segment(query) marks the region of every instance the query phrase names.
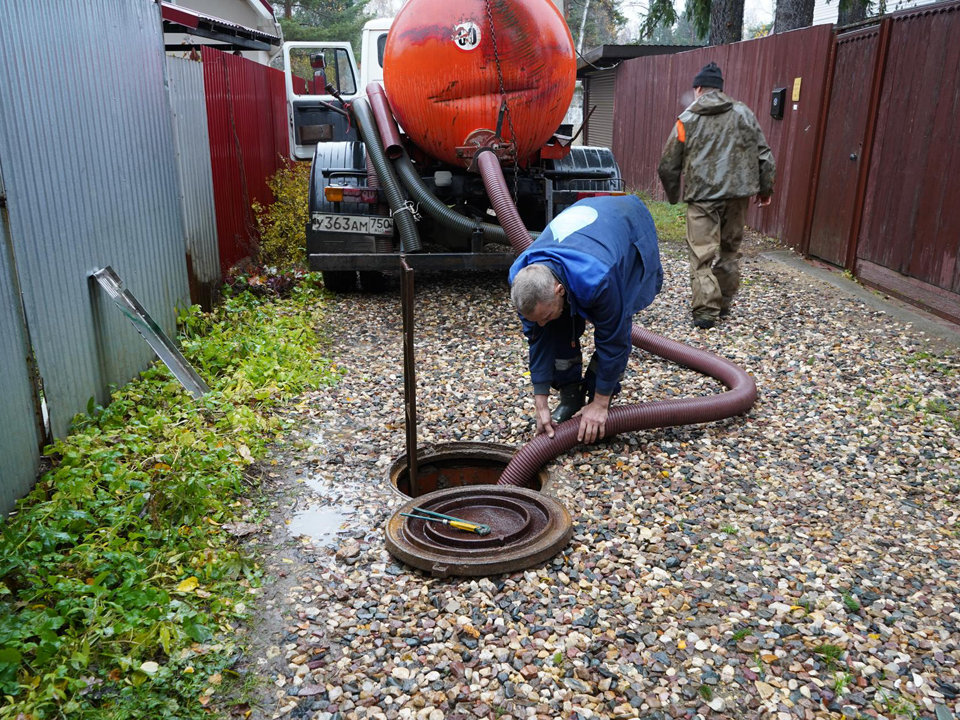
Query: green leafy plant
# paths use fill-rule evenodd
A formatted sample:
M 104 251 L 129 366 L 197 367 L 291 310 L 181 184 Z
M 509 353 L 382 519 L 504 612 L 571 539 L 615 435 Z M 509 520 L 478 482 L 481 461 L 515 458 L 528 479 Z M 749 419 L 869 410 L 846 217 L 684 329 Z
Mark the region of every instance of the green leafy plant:
M 843 603 L 848 612 L 854 613 L 859 611 L 861 607 L 858 599 L 849 593 L 843 594 Z
M 680 203 L 673 205 L 666 202 L 653 200 L 648 194 L 638 192 L 637 194 L 648 208 L 654 221 L 658 236 L 661 241 L 670 241 L 678 243 L 685 243 L 686 235 L 686 203 Z
M 724 523 L 720 528 L 721 532 L 730 535 L 734 535 L 738 533 L 739 529 L 735 526 L 728 523 Z
M 747 627 L 742 627 L 733 633 L 732 637 L 735 642 L 738 642 L 748 636 L 753 634 L 753 630 Z
M 820 656 L 828 668 L 832 668 L 841 657 L 844 651 L 841 647 L 830 644 L 822 644 L 812 652 Z
M 846 672 L 835 672 L 832 685 L 835 692 L 839 695 L 843 693 L 853 679 L 852 675 Z
M 705 684 L 701 684 L 698 689 L 698 693 L 702 699 L 706 702 L 710 702 L 713 698 L 713 692 L 710 686 Z
M 194 401 L 159 363 L 113 394 L 108 406 L 88 405 L 88 414 L 75 418 L 70 434 L 46 450 L 53 464 L 0 529 L 0 696 L 0 718 L 60 719 L 207 718 L 210 706 L 236 678 L 229 669 L 239 655 L 235 630 L 247 616 L 246 602 L 259 583 L 259 571 L 224 525 L 236 519 L 255 519 L 256 509 L 246 497 L 256 485 L 248 475 L 252 464 L 266 453 L 267 444 L 282 434 L 283 424 L 270 409 L 308 388 L 335 381 L 338 372 L 321 355 L 321 340 L 313 329 L 321 315 L 324 295 L 310 275 L 285 300 L 271 301 L 245 292 L 227 299 L 210 315 L 195 307 L 180 313 L 183 352 L 213 390 Z
M 899 694 L 892 691 L 886 688 L 880 688 L 876 695 L 874 706 L 884 714 L 893 718 L 905 718 L 908 720 L 918 720 L 920 716 L 918 708 L 915 703 Z
M 310 165 L 306 163 L 291 163 L 278 171 L 267 183 L 274 195 L 274 202 L 266 207 L 255 201 L 252 205 L 260 237 L 259 258 L 264 264 L 282 267 L 303 263 L 305 259 L 306 227 L 309 220 L 309 197 Z

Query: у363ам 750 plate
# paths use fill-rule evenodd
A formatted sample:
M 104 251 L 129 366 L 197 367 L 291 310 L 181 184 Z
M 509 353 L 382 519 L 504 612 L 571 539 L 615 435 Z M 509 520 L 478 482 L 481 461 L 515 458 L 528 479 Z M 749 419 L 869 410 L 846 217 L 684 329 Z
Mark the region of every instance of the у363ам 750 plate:
M 364 216 L 318 213 L 313 213 L 312 218 L 312 231 L 348 233 L 368 235 L 393 236 L 393 218 L 385 216 Z

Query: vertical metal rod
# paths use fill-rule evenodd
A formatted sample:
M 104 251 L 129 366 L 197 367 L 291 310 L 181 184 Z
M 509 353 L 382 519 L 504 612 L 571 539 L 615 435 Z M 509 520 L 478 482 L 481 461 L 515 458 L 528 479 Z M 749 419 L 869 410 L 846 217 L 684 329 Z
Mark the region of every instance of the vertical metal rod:
M 417 434 L 416 389 L 414 340 L 414 272 L 407 263 L 404 257 L 401 257 L 401 298 L 403 329 L 403 353 L 406 447 L 410 497 L 419 496 L 417 459 Z

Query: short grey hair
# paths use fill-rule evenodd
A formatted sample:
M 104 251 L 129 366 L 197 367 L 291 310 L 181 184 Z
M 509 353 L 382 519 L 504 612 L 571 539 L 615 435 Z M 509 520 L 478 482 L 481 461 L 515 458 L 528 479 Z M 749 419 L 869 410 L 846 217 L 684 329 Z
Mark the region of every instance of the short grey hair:
M 540 303 L 555 303 L 555 287 L 558 280 L 551 270 L 544 264 L 531 264 L 520 270 L 515 277 L 511 290 L 511 298 L 519 313 L 525 317 L 529 317 Z

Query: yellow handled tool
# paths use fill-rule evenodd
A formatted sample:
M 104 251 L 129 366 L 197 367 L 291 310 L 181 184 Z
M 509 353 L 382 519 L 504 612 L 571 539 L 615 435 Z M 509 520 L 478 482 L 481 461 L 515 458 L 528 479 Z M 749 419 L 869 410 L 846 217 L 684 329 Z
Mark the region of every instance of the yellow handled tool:
M 489 534 L 490 530 L 489 526 L 470 522 L 458 519 L 449 519 L 438 517 L 432 517 L 407 513 L 400 513 L 402 516 L 425 521 L 442 523 L 448 525 L 452 528 L 481 535 Z

